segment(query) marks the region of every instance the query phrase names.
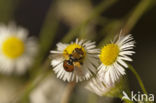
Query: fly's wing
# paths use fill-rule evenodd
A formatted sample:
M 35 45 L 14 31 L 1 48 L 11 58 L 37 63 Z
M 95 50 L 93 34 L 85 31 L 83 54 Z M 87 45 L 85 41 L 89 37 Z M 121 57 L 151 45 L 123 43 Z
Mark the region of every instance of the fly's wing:
M 82 65 L 78 62 L 75 62 L 74 65 L 74 72 L 78 75 L 83 76 L 84 74 L 82 69 Z
M 53 54 L 49 56 L 49 57 L 51 61 L 51 65 L 54 67 L 58 66 L 58 65 L 64 61 L 63 54 Z
M 51 59 L 58 59 L 63 58 L 63 54 L 53 54 L 48 57 Z

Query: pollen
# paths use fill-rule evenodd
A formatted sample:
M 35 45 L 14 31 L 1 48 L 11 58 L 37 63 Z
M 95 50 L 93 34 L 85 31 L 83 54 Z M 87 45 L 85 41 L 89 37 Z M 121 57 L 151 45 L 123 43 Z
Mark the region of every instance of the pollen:
M 16 37 L 8 37 L 2 44 L 2 51 L 4 55 L 11 59 L 13 59 L 17 58 L 23 54 L 24 50 L 24 45 L 23 41 Z
M 64 53 L 64 57 L 67 59 L 68 58 L 70 54 L 72 54 L 73 51 L 77 48 L 81 48 L 84 53 L 85 54 L 86 54 L 85 50 L 81 45 L 74 43 L 69 45 L 65 48 L 63 55 Z
M 99 57 L 102 63 L 107 66 L 113 64 L 116 60 L 119 54 L 119 49 L 118 45 L 114 44 L 108 44 L 102 48 L 101 51 L 100 56 Z

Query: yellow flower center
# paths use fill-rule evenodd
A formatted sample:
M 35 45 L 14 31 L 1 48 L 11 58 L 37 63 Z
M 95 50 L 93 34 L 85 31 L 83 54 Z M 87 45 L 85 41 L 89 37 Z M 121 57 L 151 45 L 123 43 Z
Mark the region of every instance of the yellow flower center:
M 99 57 L 102 63 L 107 66 L 113 64 L 117 58 L 117 57 L 119 54 L 119 49 L 118 45 L 114 44 L 109 44 L 105 46 L 101 49 L 101 53 Z
M 10 37 L 8 38 L 3 42 L 2 47 L 2 51 L 6 57 L 7 56 L 9 58 L 14 59 L 22 55 L 24 51 L 24 45 L 23 41 L 16 37 Z
M 65 49 L 63 53 L 66 60 L 67 58 L 68 60 L 70 53 L 71 55 L 76 48 L 81 48 L 84 54 L 84 57 L 86 53 L 84 48 L 82 46 L 75 43 L 72 44 L 68 45 Z

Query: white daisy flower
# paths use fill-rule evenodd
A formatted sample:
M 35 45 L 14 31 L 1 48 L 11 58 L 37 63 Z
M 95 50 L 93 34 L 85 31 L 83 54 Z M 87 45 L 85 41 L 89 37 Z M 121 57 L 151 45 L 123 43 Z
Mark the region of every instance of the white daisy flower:
M 92 78 L 87 84 L 85 87 L 86 89 L 100 96 L 104 96 L 102 95 L 104 94 L 108 91 L 110 90 L 104 86 L 103 81 L 102 83 L 99 79 L 95 78 Z
M 128 65 L 124 62 L 127 61 L 132 61 L 132 59 L 128 56 L 130 56 L 136 52 L 132 51 L 132 50 L 134 47 L 135 41 L 134 43 L 133 38 L 131 34 L 127 35 L 128 36 L 123 36 L 120 34 L 117 40 L 115 40 L 109 44 L 105 45 L 101 50 L 101 52 L 99 56 L 101 63 L 101 64 L 98 68 L 99 71 L 98 72 L 99 77 L 101 81 L 103 81 L 106 85 L 110 85 L 114 84 L 114 82 L 118 80 L 120 76 L 125 74 L 125 69 L 123 69 L 128 67 Z
M 94 77 L 96 78 L 93 78 L 89 81 L 88 82 L 85 86 L 85 88 L 91 92 L 92 92 L 100 96 L 105 96 L 114 97 L 118 96 L 122 89 L 123 90 L 125 87 L 125 81 L 124 83 L 125 80 L 121 78 L 120 78 L 118 82 L 115 83 L 115 85 L 107 86 L 102 82 L 101 81 L 98 77 Z
M 96 74 L 96 68 L 98 65 L 98 58 L 97 54 L 99 53 L 99 50 L 94 47 L 96 47 L 95 42 L 88 41 L 82 40 L 79 41 L 77 38 L 75 43 L 68 44 L 58 43 L 57 46 L 57 51 L 51 51 L 53 59 L 52 58 L 51 64 L 54 68 L 54 72 L 57 74 L 57 78 L 62 79 L 69 82 L 73 81 L 80 82 L 78 81 L 88 80 L 95 72 Z
M 19 27 L 17 27 L 13 24 L 8 25 L 10 26 L 6 26 L 2 24 L 0 26 L 0 72 L 2 72 L 8 74 L 9 74 L 13 72 L 18 73 L 16 74 L 21 74 L 25 72 L 27 68 L 31 65 L 34 57 L 37 51 L 37 44 L 34 38 L 27 38 L 28 34 L 27 30 L 24 30 L 26 29 Z

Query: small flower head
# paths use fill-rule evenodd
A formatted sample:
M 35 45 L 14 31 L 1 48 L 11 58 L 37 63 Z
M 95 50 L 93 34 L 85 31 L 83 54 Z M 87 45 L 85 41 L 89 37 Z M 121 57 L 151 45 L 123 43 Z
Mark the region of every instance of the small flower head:
M 88 84 L 84 87 L 91 92 L 92 92 L 100 96 L 103 96 L 108 93 L 111 89 L 112 88 L 114 88 L 112 86 L 108 87 L 106 87 L 104 83 L 100 81 L 98 77 L 94 78 L 93 78 L 87 83 Z
M 117 57 L 118 57 L 119 52 L 119 48 L 117 44 L 115 44 L 111 43 L 113 44 L 108 44 L 101 49 L 101 53 L 99 57 L 102 63 L 107 66 L 110 65 L 115 62 Z
M 17 28 L 15 25 L 11 24 L 8 27 L 4 25 L 0 25 L 0 71 L 6 73 L 17 72 L 15 73 L 21 74 L 25 72 L 26 70 L 31 64 L 34 56 L 37 51 L 37 45 L 33 38 L 27 38 L 28 33 L 27 32 L 26 30 L 20 27 Z
M 98 72 L 99 78 L 107 85 L 115 84 L 114 83 L 115 81 L 119 79 L 120 76 L 125 74 L 125 69 L 123 69 L 128 67 L 128 65 L 124 62 L 127 61 L 132 61 L 132 59 L 128 56 L 130 56 L 134 53 L 136 53 L 130 49 L 133 49 L 135 41 L 134 43 L 133 38 L 131 34 L 130 34 L 126 36 L 123 36 L 119 35 L 119 38 L 115 41 L 111 43 L 106 45 L 102 48 L 99 56 L 101 63 L 101 64 L 98 68 L 99 71 Z
M 107 86 L 102 82 L 101 81 L 98 77 L 94 77 L 96 78 L 93 78 L 87 82 L 87 85 L 86 83 L 85 88 L 91 92 L 92 92 L 100 96 L 116 97 L 120 96 L 118 95 L 121 94 L 121 90 L 124 90 L 126 88 L 126 84 L 125 79 L 121 78 L 117 81 L 119 82 L 117 82 L 113 85 L 109 86 Z
M 51 51 L 53 59 L 52 58 L 51 65 L 55 68 L 53 69 L 57 75 L 57 77 L 64 80 L 64 81 L 68 81 L 68 82 L 72 81 L 76 81 L 76 82 L 80 81 L 87 80 L 95 73 L 96 73 L 96 68 L 98 64 L 97 58 L 98 59 L 97 55 L 99 51 L 95 47 L 95 42 L 80 40 L 76 39 L 76 42 L 69 44 L 58 43 L 57 46 L 57 51 Z

